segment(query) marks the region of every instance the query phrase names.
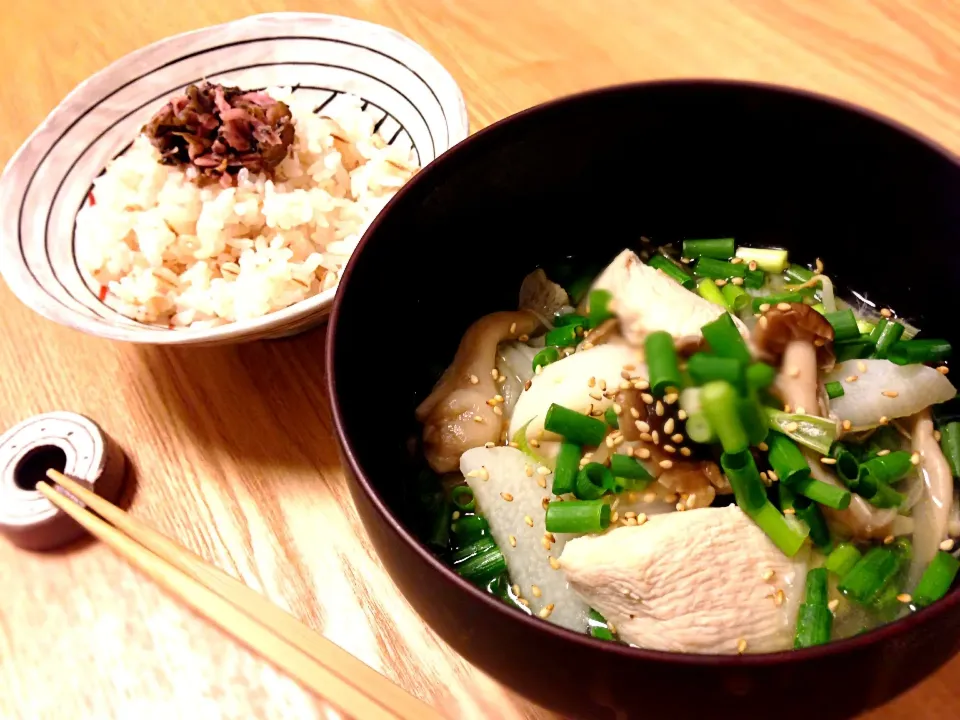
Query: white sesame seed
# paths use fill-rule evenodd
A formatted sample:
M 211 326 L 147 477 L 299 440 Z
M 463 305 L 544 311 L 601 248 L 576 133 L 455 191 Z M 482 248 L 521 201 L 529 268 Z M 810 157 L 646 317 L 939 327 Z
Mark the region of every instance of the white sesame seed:
M 722 287 L 726 285 L 727 281 L 724 279 L 715 279 L 714 282 L 717 287 Z
M 531 593 L 534 597 L 538 598 L 542 596 L 542 592 L 540 589 L 537 585 L 532 585 L 531 588 Z
M 638 390 L 645 390 L 649 388 L 649 382 L 645 380 L 639 379 L 633 382 L 633 387 Z
M 529 477 L 533 477 L 534 473 L 533 467 L 529 464 L 525 464 L 524 470 L 526 475 Z
M 921 459 L 919 452 L 913 452 L 910 458 L 911 463 L 915 466 L 920 465 Z
M 535 448 L 539 448 L 540 446 L 540 441 L 535 438 L 530 438 L 528 442 L 531 447 Z
M 612 408 L 613 406 L 614 413 L 618 416 L 622 415 L 623 414 L 623 410 L 622 406 L 618 403 L 613 403 Z
M 503 500 L 508 502 L 512 502 L 514 498 L 513 498 L 512 494 L 511 494 L 507 492 L 501 492 L 500 495 Z
M 892 317 L 892 311 L 887 308 L 883 308 L 879 311 L 880 315 L 884 318 L 888 318 Z
M 774 595 L 774 603 L 776 607 L 781 607 L 785 599 L 785 595 L 783 589 L 778 589 Z
M 515 536 L 514 535 L 510 535 L 508 539 L 509 539 L 509 542 L 512 547 L 517 547 L 517 540 Z
M 946 376 L 949 372 L 949 368 L 946 366 L 937 366 L 937 371 Z
M 783 408 L 784 412 L 788 413 L 792 412 L 791 404 L 787 403 L 786 403 Z
M 639 418 L 640 416 L 639 412 L 636 407 L 631 407 L 630 409 L 630 413 L 633 418 Z
M 758 321 L 758 325 L 763 329 L 766 329 L 768 325 L 769 322 L 767 316 L 763 315 Z
M 640 432 L 650 433 L 650 426 L 647 422 L 638 420 L 634 423 Z
M 646 492 L 643 497 L 643 502 L 648 504 L 654 502 L 657 498 L 656 492 Z
M 619 513 L 615 511 L 611 514 L 610 521 L 613 525 L 614 524 L 618 522 L 619 518 Z
M 804 407 L 802 406 L 797 406 L 796 411 L 797 414 L 805 414 L 806 412 Z
M 501 416 L 503 415 L 503 411 L 501 407 L 500 406 L 496 406 L 492 408 L 495 415 Z
M 603 397 L 601 393 L 596 391 L 589 393 L 589 397 L 597 401 L 602 401 Z
M 933 434 L 935 441 L 939 443 L 940 442 L 942 438 L 942 434 L 939 430 L 935 430 Z
M 517 325 L 514 321 L 510 326 L 509 332 L 511 335 L 516 333 L 517 327 Z
M 543 367 L 541 365 L 537 365 L 535 370 L 535 374 L 537 375 L 541 375 L 543 371 Z
M 548 497 L 544 497 L 541 501 L 541 505 L 543 510 L 545 511 L 547 510 L 550 503 L 550 498 Z
M 820 460 L 821 463 L 827 465 L 835 465 L 837 461 L 836 460 L 835 458 L 823 457 L 821 457 Z
M 789 422 L 784 426 L 784 430 L 788 433 L 796 433 L 799 429 L 799 424 L 796 422 Z
M 742 286 L 744 283 L 744 279 L 739 277 L 735 277 L 731 279 L 732 284 L 736 286 Z
M 636 521 L 638 525 L 642 525 L 646 523 L 648 519 L 647 515 L 644 513 L 639 513 L 636 517 Z
M 658 463 L 661 468 L 666 469 L 671 469 L 673 466 L 673 462 L 667 459 L 663 459 Z
M 499 374 L 498 370 L 496 368 L 492 368 L 491 371 L 491 375 L 494 380 L 498 379 Z
M 551 474 L 551 470 L 548 468 L 543 466 L 539 466 L 541 467 L 538 467 L 536 472 L 542 476 L 546 476 L 550 474 Z
M 737 650 L 738 654 L 744 654 L 747 648 L 747 640 L 742 638 L 738 640 L 737 646 Z
M 784 515 L 795 515 L 795 509 L 793 508 L 788 507 L 783 510 Z
M 846 382 L 851 383 L 855 382 L 859 379 L 857 375 L 850 375 L 845 378 Z
M 488 481 L 490 477 L 489 472 L 485 466 L 481 466 L 479 470 L 479 478 L 484 481 Z
M 910 603 L 912 600 L 912 596 L 907 593 L 901 593 L 896 596 L 897 600 L 902 603 Z
M 891 450 L 887 449 L 884 449 L 876 453 L 878 457 L 882 457 L 887 455 L 891 453 Z
M 839 605 L 839 599 L 834 599 L 829 601 L 827 606 L 830 611 L 835 613 Z
M 458 511 L 453 511 L 451 514 L 451 518 L 454 522 L 460 518 L 460 512 Z
M 651 456 L 651 451 L 646 448 L 641 448 L 636 451 L 636 456 L 642 459 L 649 459 Z
M 773 470 L 771 469 L 767 471 L 768 478 L 772 481 L 778 481 L 779 479 L 777 473 Z
M 534 523 L 533 519 L 528 515 L 524 515 L 524 521 L 529 527 L 533 527 Z
M 529 335 L 525 334 L 521 334 L 517 339 L 521 342 L 527 342 L 529 339 Z
M 888 535 L 882 541 L 884 545 L 889 545 L 893 543 L 895 539 L 896 538 L 892 535 Z
M 544 619 L 548 618 L 554 609 L 555 605 L 552 603 L 546 606 L 540 610 L 539 615 L 540 618 Z
M 792 367 L 787 370 L 787 375 L 792 378 L 798 378 L 801 372 L 798 367 Z
M 472 478 L 476 478 L 480 476 L 480 471 L 477 469 L 473 470 L 472 470 L 467 473 L 467 477 Z
M 607 383 L 604 379 L 600 379 L 598 383 L 599 386 L 601 390 L 606 391 L 607 387 Z
M 882 395 L 888 398 L 894 398 L 898 397 L 899 393 L 897 391 L 893 390 L 886 390 L 881 392 Z
M 768 582 L 774 578 L 775 574 L 775 570 L 771 569 L 768 569 L 763 572 L 761 576 L 764 581 Z
M 671 405 L 677 401 L 679 397 L 679 394 L 675 392 L 669 392 L 664 397 L 664 401 L 667 405 Z
M 866 364 L 862 361 L 858 361 L 857 365 L 858 369 L 861 374 L 867 372 L 867 368 Z
M 672 435 L 670 439 L 676 444 L 678 444 L 682 443 L 684 439 L 682 434 L 678 433 L 676 433 Z
M 655 409 L 656 415 L 662 417 L 664 414 L 664 406 L 662 402 L 658 400 L 656 403 Z
M 684 421 L 686 420 L 688 416 L 686 411 L 682 409 L 678 411 L 677 416 L 679 420 Z
M 474 422 L 479 423 L 483 423 L 484 419 L 479 415 L 474 415 L 473 420 Z
M 644 403 L 648 405 L 653 404 L 654 401 L 653 396 L 648 393 L 641 393 L 641 399 Z
M 886 416 L 882 416 L 879 420 L 879 424 L 884 426 L 888 424 L 889 424 L 889 418 Z
M 654 430 L 651 433 L 651 439 L 654 445 L 659 444 L 660 438 L 658 431 Z
M 592 388 L 595 387 L 596 383 L 596 378 L 591 376 L 588 380 L 587 383 L 588 387 Z
M 771 305 L 768 303 L 763 303 L 759 306 L 759 310 L 763 313 L 768 311 L 771 309 Z
M 942 551 L 946 552 L 950 552 L 954 547 L 955 541 L 949 538 L 940 543 L 939 547 Z
M 549 562 L 550 566 L 555 570 L 558 570 L 560 567 L 559 561 L 554 557 L 550 555 Z

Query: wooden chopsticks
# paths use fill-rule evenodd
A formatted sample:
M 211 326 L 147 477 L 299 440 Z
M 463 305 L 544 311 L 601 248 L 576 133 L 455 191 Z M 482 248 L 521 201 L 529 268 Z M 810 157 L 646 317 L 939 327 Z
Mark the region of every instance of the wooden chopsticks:
M 168 591 L 178 596 L 195 610 L 300 682 L 350 715 L 361 720 L 426 720 L 443 717 L 428 705 L 410 695 L 368 666 L 306 626 L 245 585 L 61 473 L 50 469 L 46 475 L 67 493 L 61 493 L 45 482 L 38 483 L 37 490 L 94 535 Z M 77 502 L 94 510 L 96 516 Z

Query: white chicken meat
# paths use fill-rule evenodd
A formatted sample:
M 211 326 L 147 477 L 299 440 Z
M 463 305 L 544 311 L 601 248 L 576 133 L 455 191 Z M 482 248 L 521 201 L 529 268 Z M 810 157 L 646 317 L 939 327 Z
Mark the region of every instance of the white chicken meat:
M 674 652 L 720 654 L 779 651 L 792 647 L 798 608 L 803 595 L 807 566 L 805 550 L 793 558 L 786 557 L 754 522 L 736 506 L 706 508 L 655 516 L 640 526 L 620 527 L 604 535 L 576 538 L 567 543 L 559 560 L 572 589 L 616 627 L 622 640 L 641 647 Z

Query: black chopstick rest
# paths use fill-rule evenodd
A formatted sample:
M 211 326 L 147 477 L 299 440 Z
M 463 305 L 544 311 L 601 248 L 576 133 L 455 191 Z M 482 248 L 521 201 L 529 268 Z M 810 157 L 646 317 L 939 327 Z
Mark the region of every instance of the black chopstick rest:
M 51 468 L 70 476 L 112 502 L 119 496 L 125 475 L 126 459 L 122 449 L 95 422 L 84 416 L 69 412 L 52 412 L 26 419 L 0 436 L 0 532 L 16 545 L 31 550 L 46 550 L 59 547 L 76 539 L 84 533 L 83 528 L 34 489 L 39 481 L 47 481 L 45 473 Z

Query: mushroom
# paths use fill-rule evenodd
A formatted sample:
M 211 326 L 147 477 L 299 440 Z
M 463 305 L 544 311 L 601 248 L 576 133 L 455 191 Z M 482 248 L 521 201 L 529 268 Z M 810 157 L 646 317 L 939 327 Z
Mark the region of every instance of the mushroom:
M 940 544 L 948 535 L 949 520 L 954 499 L 953 480 L 951 469 L 934 435 L 934 427 L 929 408 L 912 417 L 912 450 L 919 455 L 919 480 L 923 485 L 920 499 L 911 510 L 914 521 L 913 547 L 914 551 L 909 573 L 908 585 L 912 586 L 918 582 L 923 571 L 936 554 Z
M 519 309 L 533 312 L 546 321 L 551 320 L 556 314 L 569 305 L 569 298 L 567 292 L 559 285 L 551 281 L 541 267 L 526 276 L 521 285 L 519 293 Z
M 834 336 L 834 330 L 828 320 L 810 306 L 800 303 L 779 303 L 762 314 L 753 331 L 753 340 L 759 352 L 775 360 L 783 356 L 789 344 L 794 341 L 811 342 L 816 349 L 818 367 L 832 369 L 834 362 L 832 343 Z
M 612 339 L 619 334 L 620 327 L 618 318 L 608 318 L 600 323 L 597 327 L 590 330 L 584 337 L 581 347 L 581 349 L 588 349 L 605 343 Z
M 871 505 L 859 495 L 854 494 L 847 509 L 838 511 L 822 505 L 822 511 L 827 518 L 843 526 L 855 537 L 862 539 L 882 539 L 890 534 L 897 515 L 897 509 L 879 509 Z M 821 464 L 820 457 L 808 450 L 804 450 L 812 476 L 816 480 L 838 487 L 844 487 L 838 479 Z
M 470 326 L 462 338 L 454 359 L 429 395 L 416 409 L 416 418 L 424 424 L 423 435 L 424 454 L 431 467 L 438 473 L 457 471 L 461 456 L 466 450 L 492 442 L 499 442 L 503 431 L 503 415 L 496 398 L 499 392 L 494 376 L 497 348 L 501 341 L 534 332 L 541 323 L 531 311 L 496 312 L 483 317 Z
M 682 496 L 686 496 L 685 505 L 686 509 L 692 509 L 710 506 L 717 495 L 717 487 L 711 478 L 722 477 L 716 464 L 712 461 L 698 461 L 677 463 L 670 469 L 664 471 L 658 478 L 658 482 L 668 489 Z

